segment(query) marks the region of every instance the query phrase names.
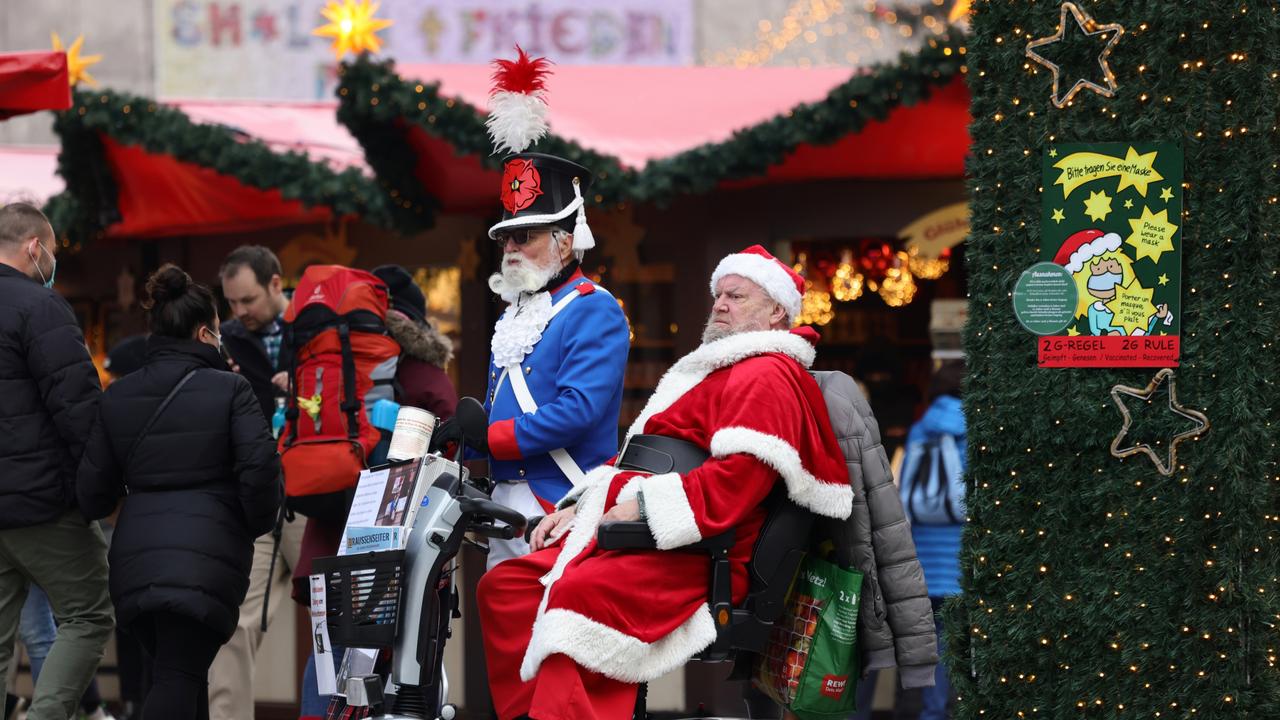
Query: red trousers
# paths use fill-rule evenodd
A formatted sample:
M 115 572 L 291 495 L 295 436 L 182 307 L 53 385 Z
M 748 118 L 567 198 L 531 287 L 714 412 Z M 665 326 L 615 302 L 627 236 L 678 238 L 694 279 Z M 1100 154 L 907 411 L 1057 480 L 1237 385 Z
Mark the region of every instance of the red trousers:
M 509 720 L 526 715 L 536 720 L 628 720 L 632 717 L 638 686 L 612 679 L 584 668 L 565 655 L 555 653 L 544 660 L 536 677 L 528 683 L 520 679 L 520 668 L 531 637 L 534 620 L 545 588 L 538 580 L 551 569 L 560 552 L 558 546 L 501 563 L 482 577 L 477 593 L 492 701 L 500 720 Z

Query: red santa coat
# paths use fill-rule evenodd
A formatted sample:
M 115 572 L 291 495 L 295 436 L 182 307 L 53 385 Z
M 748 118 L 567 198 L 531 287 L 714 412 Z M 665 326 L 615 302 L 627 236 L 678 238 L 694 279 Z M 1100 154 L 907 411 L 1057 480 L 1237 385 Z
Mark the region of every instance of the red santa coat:
M 717 632 L 706 603 L 710 563 L 705 553 L 599 550 L 594 538 L 603 513 L 642 491 L 650 528 L 661 550 L 676 548 L 734 527 L 737 539 L 731 552 L 733 601 L 740 602 L 748 590 L 745 566 L 765 515 L 760 505 L 781 477 L 792 500 L 817 514 L 844 519 L 851 513 L 853 496 L 843 456 L 832 430 L 821 392 L 806 370 L 815 357 L 812 341 L 798 333 L 766 331 L 743 333 L 706 344 L 676 363 L 660 382 L 652 398 L 628 433 L 658 434 L 690 441 L 709 451 L 711 459 L 690 473 L 653 475 L 621 471 L 608 465 L 595 469 L 563 502 L 577 502 L 576 518 L 551 571 L 542 579 L 546 588 L 521 669 L 521 679 L 532 681 L 545 657 L 562 653 L 584 667 L 623 682 L 647 682 L 681 666 L 712 643 Z

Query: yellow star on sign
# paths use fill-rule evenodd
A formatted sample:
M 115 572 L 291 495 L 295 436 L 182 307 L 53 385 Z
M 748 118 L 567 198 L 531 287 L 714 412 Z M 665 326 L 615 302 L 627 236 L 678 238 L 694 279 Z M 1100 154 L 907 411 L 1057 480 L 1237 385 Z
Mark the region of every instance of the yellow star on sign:
M 1048 153 L 1050 158 L 1056 158 L 1058 155 L 1056 148 L 1050 148 L 1049 153 Z
M 1085 208 L 1085 214 L 1095 221 L 1105 221 L 1106 217 L 1112 211 L 1111 202 L 1112 198 L 1103 191 L 1096 191 L 1091 193 L 1089 198 L 1084 202 Z
M 65 48 L 58 34 L 54 31 L 51 35 L 53 51 L 66 53 L 69 83 L 73 87 L 82 81 L 91 86 L 97 86 L 97 82 L 87 70 L 88 67 L 101 61 L 101 54 L 85 56 L 80 55 L 84 38 L 83 34 L 77 36 L 69 48 Z
M 1166 187 L 1161 191 L 1160 196 L 1161 199 L 1167 201 L 1171 200 L 1173 196 L 1172 190 L 1170 187 Z
M 1073 326 L 1068 328 L 1067 332 L 1068 336 L 1080 336 L 1080 331 Z
M 1167 285 L 1169 281 L 1167 274 L 1162 274 L 1158 277 L 1158 281 L 1161 286 Z
M 1156 314 L 1156 308 L 1152 302 L 1153 289 L 1144 288 L 1136 279 L 1131 281 L 1128 287 L 1116 286 L 1116 295 L 1114 299 L 1106 303 L 1106 307 L 1114 314 L 1113 325 L 1124 329 L 1126 335 L 1132 335 L 1137 328 L 1146 333 L 1152 315 Z
M 1056 222 L 1060 224 L 1065 218 L 1063 209 L 1054 209 L 1052 215 L 1052 219 Z
M 1140 218 L 1130 218 L 1131 232 L 1125 242 L 1136 249 L 1135 261 L 1149 256 L 1153 261 L 1159 262 L 1162 253 L 1173 250 L 1172 238 L 1178 230 L 1177 226 L 1168 221 L 1168 210 L 1162 210 L 1158 213 L 1151 213 L 1150 208 L 1144 206 Z
M 1124 203 L 1124 208 L 1129 209 L 1133 207 L 1133 203 L 1132 199 L 1126 199 Z

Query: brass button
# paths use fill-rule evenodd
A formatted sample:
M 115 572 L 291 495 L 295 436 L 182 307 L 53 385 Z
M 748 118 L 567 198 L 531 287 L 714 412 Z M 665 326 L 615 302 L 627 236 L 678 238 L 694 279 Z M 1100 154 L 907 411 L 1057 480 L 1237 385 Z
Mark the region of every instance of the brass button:
M 521 468 L 518 470 L 518 474 L 520 477 L 524 477 L 526 473 L 525 469 Z
M 526 375 L 529 375 L 531 372 L 531 367 L 526 367 L 525 370 L 524 369 Z
M 497 377 L 497 376 L 496 372 L 492 372 L 491 370 L 491 379 L 496 379 Z

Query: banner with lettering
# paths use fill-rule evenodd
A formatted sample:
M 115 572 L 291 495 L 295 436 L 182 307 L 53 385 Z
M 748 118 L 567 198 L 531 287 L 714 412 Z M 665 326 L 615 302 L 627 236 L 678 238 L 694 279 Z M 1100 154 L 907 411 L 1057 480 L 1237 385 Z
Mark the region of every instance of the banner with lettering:
M 1183 183 L 1183 152 L 1176 143 L 1063 143 L 1049 146 L 1044 153 L 1041 234 L 1041 260 L 1063 266 L 1071 276 L 1077 295 L 1074 315 L 1062 333 L 1037 338 L 1040 367 L 1175 367 L 1179 365 Z
M 399 0 L 381 3 L 377 16 L 394 22 L 378 35 L 385 40 L 383 56 L 395 58 L 399 64 L 484 64 L 496 57 L 511 57 L 517 43 L 533 55 L 544 55 L 561 65 L 694 65 L 695 19 L 692 0 L 513 0 L 497 3 L 487 0 Z M 326 0 L 157 0 L 153 3 L 157 84 L 162 97 L 213 97 L 315 100 L 332 98 L 336 64 L 328 38 L 313 36 L 310 31 L 326 23 L 319 12 Z

